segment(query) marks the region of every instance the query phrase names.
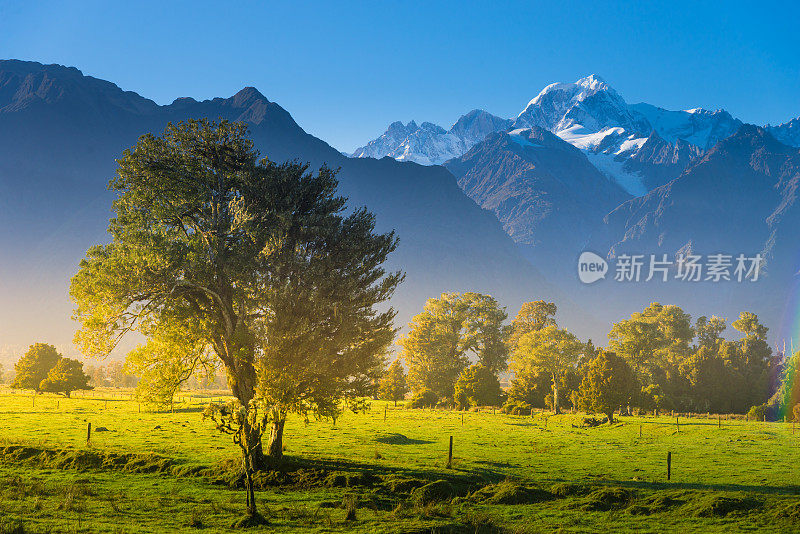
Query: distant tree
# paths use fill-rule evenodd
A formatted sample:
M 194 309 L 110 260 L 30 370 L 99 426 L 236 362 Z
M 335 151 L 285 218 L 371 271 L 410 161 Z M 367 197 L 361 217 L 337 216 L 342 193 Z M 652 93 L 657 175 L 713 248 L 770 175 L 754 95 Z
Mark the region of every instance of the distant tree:
M 593 360 L 586 365 L 584 377 L 579 388 L 579 400 L 581 407 L 589 411 L 606 414 L 609 423 L 613 423 L 615 410 L 630 403 L 638 388 L 636 377 L 626 360 L 611 352 L 603 351 Z
M 791 414 L 795 421 L 798 421 L 797 415 L 800 410 L 800 373 L 800 351 L 798 351 L 785 362 L 781 377 L 778 393 L 781 407 L 784 413 Z
M 540 300 L 538 301 L 528 302 L 524 303 L 512 322 L 510 330 L 509 342 L 512 352 L 523 335 L 533 331 L 537 331 L 548 326 L 557 326 L 554 317 L 557 311 L 557 307 L 555 303 Z
M 15 365 L 16 377 L 11 387 L 21 389 L 32 389 L 39 392 L 41 383 L 48 375 L 48 374 L 62 358 L 54 346 L 43 343 L 37 343 L 30 346 L 27 352 L 19 360 Z
M 421 389 L 414 394 L 406 406 L 409 408 L 421 408 L 434 407 L 437 403 L 439 399 L 435 392 L 429 389 Z
M 559 385 L 568 372 L 574 369 L 585 347 L 575 336 L 564 329 L 560 329 L 553 325 L 531 331 L 523 335 L 517 343 L 512 356 L 511 365 L 517 377 L 529 377 L 542 372 L 552 379 L 553 408 L 556 413 L 560 413 L 560 406 Z
M 656 384 L 650 384 L 641 388 L 641 392 L 639 396 L 639 403 L 640 407 L 646 410 L 652 410 L 657 417 L 660 411 L 669 407 L 669 402 L 660 385 Z
M 401 363 L 398 357 L 388 368 L 381 379 L 379 386 L 379 395 L 381 399 L 394 401 L 395 407 L 398 400 L 404 399 L 409 390 L 405 371 Z
M 615 323 L 608 335 L 609 343 L 609 350 L 626 360 L 634 371 L 642 385 L 659 384 L 666 393 L 673 394 L 674 386 L 674 379 L 678 374 L 678 368 L 681 362 L 691 354 L 692 348 L 690 344 L 695 335 L 691 323 L 691 317 L 678 306 L 665 305 L 655 302 L 641 312 L 632 314 L 631 318 Z
M 738 342 L 734 358 L 733 366 L 742 378 L 744 390 L 740 392 L 741 396 L 740 402 L 745 405 L 750 404 L 754 405 L 765 402 L 770 393 L 770 378 L 773 371 L 777 372 L 777 363 L 773 356 L 772 350 L 766 339 L 768 328 L 760 323 L 757 315 L 750 312 L 742 312 L 737 320 L 730 324 L 733 328 L 743 333 L 744 337 Z
M 739 318 L 730 325 L 747 336 L 751 336 L 756 339 L 766 339 L 767 334 L 769 329 L 760 323 L 757 315 L 751 312 L 745 312 L 741 312 Z
M 501 323 L 507 316 L 492 297 L 476 293 L 444 293 L 438 298 L 428 299 L 422 312 L 414 317 L 409 325 L 409 332 L 398 343 L 403 349 L 403 356 L 409 368 L 408 381 L 414 391 L 429 389 L 435 392 L 438 397 L 452 397 L 457 378 L 469 365 L 468 352 L 472 352 L 478 361 L 493 373 L 503 370 L 507 367 L 507 347 L 505 341 L 507 332 Z
M 463 338 L 461 343 L 463 351 L 470 351 L 476 355 L 477 362 L 493 374 L 505 371 L 508 366 L 508 352 L 507 340 L 509 329 L 502 324 L 507 318 L 507 313 L 492 296 L 471 292 L 462 294 L 460 305 L 464 317 L 463 322 Z
M 721 335 L 726 328 L 726 323 L 725 319 L 713 315 L 710 319 L 705 316 L 701 316 L 696 320 L 694 329 L 698 342 L 698 348 L 707 347 L 715 350 L 718 344 L 722 340 Z
M 136 386 L 137 382 L 137 378 L 127 372 L 124 362 L 118 361 L 110 361 L 106 367 L 106 375 L 110 383 L 113 387 L 124 388 L 128 388 Z
M 83 371 L 83 364 L 76 360 L 68 358 L 61 358 L 53 368 L 49 372 L 46 378 L 41 381 L 39 388 L 41 391 L 63 394 L 69 398 L 71 392 L 78 390 L 87 390 L 92 388 L 89 384 L 89 377 Z
M 3 365 L 4 364 L 0 363 L 0 384 L 4 383 L 4 370 Z
M 718 413 L 726 410 L 726 397 L 728 393 L 728 370 L 723 359 L 718 355 L 718 346 L 710 346 L 706 344 L 702 346 L 692 355 L 687 358 L 681 363 L 679 373 L 688 381 L 689 389 L 688 395 L 692 400 L 691 410 L 697 412 L 703 412 L 712 411 Z
M 543 408 L 546 406 L 545 399 L 546 395 L 552 394 L 552 377 L 542 372 L 535 373 L 515 375 L 508 392 L 509 403 L 521 404 L 520 403 L 528 404 L 534 407 Z
M 472 406 L 499 405 L 502 391 L 497 376 L 482 364 L 476 364 L 471 366 L 462 373 L 456 383 L 454 397 L 455 402 L 459 409 L 463 409 Z
M 431 298 L 427 300 L 423 312 L 413 317 L 408 333 L 397 342 L 403 349 L 403 356 L 409 368 L 408 381 L 412 389 L 416 393 L 426 389 L 433 391 L 437 397 L 451 397 L 456 379 L 469 364 L 469 359 L 465 356 L 461 342 L 461 332 L 463 325 L 463 317 L 459 310 L 458 294 L 443 293 L 440 298 Z
M 175 371 L 173 378 L 187 377 L 211 353 L 224 365 L 232 393 L 243 410 L 226 411 L 237 418 L 235 437 L 247 452 L 245 463 L 256 469 L 266 468 L 261 436 L 269 434 L 268 452 L 276 461 L 282 457 L 283 431 L 287 415 L 313 412 L 325 417 L 337 414 L 343 403 L 355 406 L 372 388 L 384 354 L 392 340 L 394 309 L 377 310 L 373 307 L 390 299 L 403 274 L 386 272 L 382 264 L 397 245 L 396 235 L 375 233 L 375 217 L 364 208 L 347 209 L 346 199 L 337 195 L 336 172 L 324 166 L 315 174 L 298 162 L 279 164 L 259 157 L 243 123 L 199 119 L 168 126 L 162 136 L 145 135 L 118 160 L 117 176 L 109 184 L 117 196 L 109 229 L 111 243 L 90 248 L 72 280 L 70 292 L 76 304 L 75 317 L 82 324 L 75 341 L 86 354 L 105 356 L 126 332 L 137 330 L 149 338 L 137 361 L 157 372 Z M 142 374 L 142 382 L 172 388 L 175 380 L 150 379 Z M 162 368 L 152 360 L 160 358 L 169 360 Z

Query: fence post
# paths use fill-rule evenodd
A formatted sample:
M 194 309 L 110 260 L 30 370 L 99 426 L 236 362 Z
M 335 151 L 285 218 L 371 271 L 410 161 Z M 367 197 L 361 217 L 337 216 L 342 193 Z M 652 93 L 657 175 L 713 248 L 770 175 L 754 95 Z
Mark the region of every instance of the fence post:
M 677 417 L 676 415 L 676 431 L 679 432 L 680 432 L 679 419 L 678 415 Z
M 449 469 L 453 468 L 452 467 L 453 447 L 453 437 L 452 434 L 449 438 L 449 442 L 448 459 L 446 468 Z
M 642 436 L 642 425 L 640 422 L 639 429 L 639 438 L 643 437 Z
M 669 481 L 671 477 L 671 451 L 668 451 L 667 456 L 667 480 Z
M 89 422 L 87 428 L 87 436 L 86 441 L 87 447 L 90 443 L 91 433 L 91 422 Z
M 385 406 L 384 415 L 384 422 L 386 422 L 387 418 L 387 416 L 388 406 Z
M 721 415 L 719 415 L 718 418 L 718 428 L 722 429 L 721 420 Z

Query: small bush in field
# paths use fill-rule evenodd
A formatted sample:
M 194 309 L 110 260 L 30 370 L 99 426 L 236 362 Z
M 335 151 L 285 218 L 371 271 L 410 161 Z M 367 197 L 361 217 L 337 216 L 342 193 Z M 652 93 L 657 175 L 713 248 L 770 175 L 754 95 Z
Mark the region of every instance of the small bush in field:
M 748 412 L 747 416 L 749 420 L 763 421 L 767 414 L 767 407 L 765 403 L 760 405 L 752 406 Z

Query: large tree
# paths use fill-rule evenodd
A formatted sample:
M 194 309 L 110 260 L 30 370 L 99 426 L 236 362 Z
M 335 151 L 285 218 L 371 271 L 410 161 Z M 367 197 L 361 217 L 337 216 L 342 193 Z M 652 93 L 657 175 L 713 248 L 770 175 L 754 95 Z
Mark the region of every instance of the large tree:
M 54 346 L 43 343 L 37 343 L 30 346 L 27 352 L 18 361 L 15 365 L 16 375 L 11 387 L 21 389 L 32 389 L 39 392 L 41 382 L 45 379 L 52 368 L 62 359 L 62 355 L 58 352 Z
M 444 293 L 438 298 L 428 299 L 422 312 L 414 317 L 409 325 L 409 331 L 398 343 L 403 349 L 404 358 L 409 368 L 408 380 L 413 390 L 431 389 L 441 398 L 452 397 L 456 380 L 470 364 L 469 354 L 473 354 L 476 360 L 491 372 L 495 374 L 506 369 L 508 354 L 506 341 L 507 329 L 502 323 L 507 317 L 505 312 L 491 296 L 471 292 L 463 293 Z
M 641 312 L 632 314 L 631 318 L 615 323 L 608 335 L 609 349 L 627 361 L 643 384 L 659 384 L 667 386 L 672 377 L 677 374 L 677 370 L 680 364 L 691 352 L 690 344 L 695 335 L 691 323 L 691 317 L 678 306 L 653 303 Z
M 540 330 L 548 326 L 556 326 L 556 322 L 554 317 L 557 311 L 556 303 L 539 300 L 539 301 L 524 302 L 519 311 L 512 321 L 509 338 L 509 342 L 512 351 L 523 335 L 530 332 Z
M 585 374 L 578 391 L 579 404 L 586 410 L 601 413 L 607 416 L 609 424 L 614 422 L 614 411 L 630 403 L 638 388 L 637 382 L 634 372 L 624 359 L 611 352 L 604 351 L 585 366 Z
M 49 372 L 46 378 L 42 380 L 39 387 L 41 391 L 47 392 L 64 394 L 68 398 L 72 391 L 93 389 L 89 384 L 90 377 L 83 372 L 83 364 L 79 361 L 68 358 L 61 358 Z
M 587 345 L 582 343 L 571 333 L 554 325 L 550 325 L 524 334 L 517 343 L 512 354 L 511 366 L 517 377 L 532 377 L 538 374 L 545 374 L 552 379 L 553 407 L 555 413 L 560 413 L 560 383 L 567 373 L 575 369 L 579 359 Z
M 118 161 L 117 175 L 109 185 L 118 194 L 109 228 L 111 243 L 91 248 L 72 281 L 71 294 L 76 304 L 75 316 L 82 326 L 74 339 L 86 354 L 107 355 L 127 331 L 138 330 L 149 338 L 136 357 L 145 383 L 149 367 L 174 379 L 188 378 L 213 355 L 225 368 L 230 388 L 245 414 L 236 430 L 248 463 L 255 469 L 264 464 L 261 435 L 270 430 L 269 454 L 280 458 L 284 423 L 288 413 L 315 411 L 324 416 L 336 413 L 342 403 L 365 393 L 376 379 L 384 353 L 394 335 L 392 308 L 377 313 L 374 306 L 388 299 L 402 278 L 401 272 L 387 274 L 381 265 L 398 244 L 393 233 L 375 234 L 373 215 L 363 208 L 346 211 L 346 200 L 336 194 L 335 172 L 323 166 L 316 174 L 297 162 L 278 164 L 258 157 L 243 123 L 192 121 L 168 126 L 162 136 L 146 135 Z M 174 380 L 155 380 L 150 383 L 175 384 Z

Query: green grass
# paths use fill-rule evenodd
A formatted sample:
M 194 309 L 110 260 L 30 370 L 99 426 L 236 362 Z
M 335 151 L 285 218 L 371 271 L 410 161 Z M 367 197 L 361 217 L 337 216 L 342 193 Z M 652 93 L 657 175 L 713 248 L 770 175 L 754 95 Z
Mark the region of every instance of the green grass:
M 270 523 L 264 531 L 301 532 L 578 532 L 617 531 L 657 532 L 708 531 L 797 532 L 800 528 L 800 429 L 793 435 L 791 424 L 724 421 L 720 429 L 716 418 L 681 418 L 679 433 L 672 417 L 624 417 L 615 425 L 580 429 L 581 415 L 523 417 L 481 412 L 409 410 L 389 405 L 384 423 L 384 403 L 375 401 L 368 412 L 343 416 L 335 426 L 329 421 L 290 419 L 286 427 L 286 472 L 258 476 L 257 502 Z M 10 531 L 21 522 L 24 532 L 223 532 L 244 514 L 244 492 L 235 486 L 240 462 L 234 443 L 201 420 L 201 409 L 209 399 L 188 393 L 172 414 L 151 412 L 131 400 L 130 392 L 96 391 L 75 399 L 40 395 L 0 390 L 0 533 Z M 449 436 L 454 438 L 454 469 L 445 469 Z M 672 478 L 666 482 L 666 452 L 672 452 Z M 87 449 L 86 425 L 109 430 L 94 433 Z M 355 520 L 345 521 L 348 510 L 355 508 Z M 23 455 L 13 445 L 29 447 Z

